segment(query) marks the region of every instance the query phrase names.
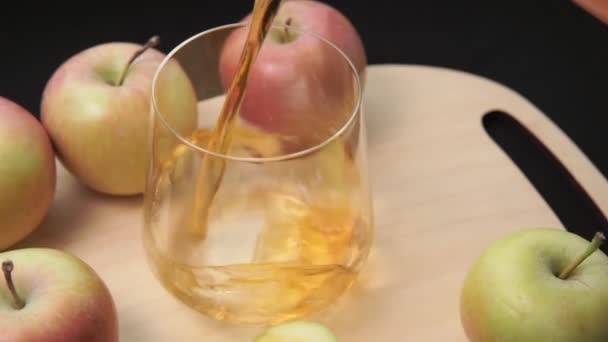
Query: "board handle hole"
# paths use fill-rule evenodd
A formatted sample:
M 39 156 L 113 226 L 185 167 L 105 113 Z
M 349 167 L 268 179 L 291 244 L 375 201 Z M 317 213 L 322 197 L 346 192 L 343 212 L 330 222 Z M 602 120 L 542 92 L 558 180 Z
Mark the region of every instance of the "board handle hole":
M 597 230 L 602 230 L 606 235 L 608 226 L 608 221 L 606 217 L 593 200 L 572 174 L 552 152 L 526 127 L 513 116 L 505 112 L 496 110 L 486 113 L 482 118 L 482 124 L 485 131 L 514 163 L 548 204 L 567 230 L 591 240 Z M 608 251 L 608 246 L 604 245 L 601 250 Z

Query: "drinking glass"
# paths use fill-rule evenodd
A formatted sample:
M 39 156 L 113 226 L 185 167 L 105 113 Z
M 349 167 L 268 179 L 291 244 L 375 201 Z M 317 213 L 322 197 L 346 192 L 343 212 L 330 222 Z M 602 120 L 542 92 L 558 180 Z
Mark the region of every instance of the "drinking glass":
M 313 33 L 279 25 L 273 25 L 250 71 L 242 106 L 231 132 L 228 149 L 207 149 L 232 78 L 226 65 L 238 63 L 239 56 L 230 55 L 230 50 L 241 52 L 242 44 L 233 36 L 247 31 L 246 24 L 239 23 L 213 28 L 191 37 L 172 50 L 158 68 L 153 81 L 150 127 L 150 158 L 145 197 L 143 241 L 149 265 L 165 289 L 190 307 L 216 319 L 245 324 L 274 324 L 319 312 L 331 305 L 352 285 L 368 256 L 372 239 L 372 208 L 367 175 L 365 126 L 361 111 L 361 87 L 358 73 L 346 55 L 329 41 Z M 201 206 L 201 196 L 206 193 L 214 195 L 208 206 Z M 290 29 L 291 42 L 281 42 L 277 36 Z M 213 175 L 220 176 L 221 182 L 213 183 Z

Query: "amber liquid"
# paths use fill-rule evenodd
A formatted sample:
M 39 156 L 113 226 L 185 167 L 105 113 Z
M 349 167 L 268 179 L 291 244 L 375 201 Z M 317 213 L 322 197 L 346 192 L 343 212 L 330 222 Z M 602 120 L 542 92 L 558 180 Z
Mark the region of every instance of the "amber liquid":
M 228 181 L 226 173 L 236 172 L 226 167 L 226 160 L 208 155 L 202 156 L 180 144 L 169 159 L 164 161 L 154 182 L 154 195 L 148 220 L 150 233 L 147 237 L 146 246 L 158 276 L 169 291 L 194 308 L 218 319 L 242 323 L 272 324 L 316 312 L 335 300 L 350 286 L 369 250 L 369 214 L 365 205 L 366 194 L 360 194 L 361 202 L 354 201 L 358 180 L 358 170 L 345 144 L 338 140 L 322 151 L 314 162 L 301 161 L 292 171 L 301 174 L 297 179 L 322 179 L 324 183 L 306 188 L 265 171 L 252 181 Z M 243 51 L 240 68 L 228 92 L 215 127 L 211 130 L 199 129 L 190 138 L 191 143 L 222 154 L 239 155 L 239 151 L 254 156 L 277 155 L 282 143 L 279 138 L 247 126 L 235 125 L 247 81 L 247 76 L 279 5 L 280 0 L 256 0 L 247 43 Z M 188 175 L 187 166 L 200 159 L 195 175 Z M 196 187 L 190 190 L 193 179 Z
M 304 177 L 320 177 L 327 185 L 302 189 L 298 184 L 276 181 L 271 175 L 260 174 L 255 183 L 233 181 L 229 171 L 220 194 L 215 199 L 208 216 L 210 225 L 204 239 L 193 239 L 191 234 L 183 228 L 181 208 L 191 201 L 190 182 L 182 166 L 197 158 L 196 152 L 182 146 L 176 149 L 172 159 L 168 160 L 156 180 L 155 192 L 159 197 L 152 212 L 164 214 L 169 222 L 164 226 L 159 217 L 153 217 L 150 223 L 153 239 L 146 242 L 158 275 L 165 287 L 176 296 L 196 309 L 217 319 L 241 323 L 272 324 L 318 312 L 341 296 L 354 280 L 369 250 L 370 240 L 369 232 L 370 224 L 363 194 L 357 196 L 351 186 L 357 177 L 357 169 L 344 150 L 341 143 L 321 152 L 317 160 L 322 166 L 302 163 L 297 171 Z M 277 146 L 273 137 L 248 127 L 238 127 L 234 132 L 231 149 L 263 154 L 272 152 Z M 200 145 L 209 141 L 212 133 L 201 129 L 190 141 Z M 169 204 L 162 202 L 165 197 L 171 197 Z

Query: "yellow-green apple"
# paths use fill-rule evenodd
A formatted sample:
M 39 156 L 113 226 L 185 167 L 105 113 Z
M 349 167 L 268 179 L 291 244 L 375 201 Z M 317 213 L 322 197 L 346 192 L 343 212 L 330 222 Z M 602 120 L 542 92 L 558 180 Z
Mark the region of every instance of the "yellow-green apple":
M 353 24 L 337 9 L 318 1 L 310 0 L 288 0 L 282 4 L 273 22 L 284 27 L 270 30 L 259 53 L 250 70 L 240 113 L 243 120 L 265 130 L 280 134 L 289 139 L 302 140 L 295 144 L 303 148 L 318 143 L 332 134 L 345 123 L 354 109 L 356 86 L 354 74 L 359 73 L 364 78 L 367 61 L 363 43 Z M 229 34 L 221 50 L 219 66 L 220 76 L 224 89 L 229 89 L 240 63 L 241 54 L 247 38 L 248 26 L 237 28 Z M 331 42 L 330 44 L 304 32 L 311 32 Z M 243 19 L 241 23 L 249 23 L 252 17 L 251 13 Z M 346 55 L 357 71 L 351 70 L 351 64 L 344 59 L 342 53 Z M 332 44 L 342 51 L 336 50 Z
M 118 320 L 114 301 L 108 288 L 96 272 L 87 264 L 76 256 L 59 250 L 47 248 L 23 248 L 0 253 L 4 281 L 0 283 L 0 341 L 31 342 L 118 342 Z
M 598 233 L 591 243 L 578 235 L 561 229 L 541 228 L 528 228 L 507 235 L 491 243 L 470 269 L 465 280 L 461 297 L 461 318 L 464 330 L 471 342 L 506 341 L 534 342 L 539 341 L 581 342 L 608 341 L 608 325 L 605 320 L 608 315 L 608 258 L 599 248 L 605 237 Z
M 328 327 L 318 322 L 301 320 L 297 320 L 295 321 L 289 321 L 269 328 L 255 338 L 253 342 L 334 342 L 338 342 L 337 338 Z
M 48 212 L 54 198 L 56 179 L 55 156 L 50 139 L 39 121 L 28 110 L 11 100 L 0 97 L 0 229 L 0 251 L 8 248 L 28 235 L 37 228 Z
M 80 52 L 68 59 L 55 71 L 44 89 L 41 105 L 41 119 L 55 145 L 58 157 L 70 172 L 86 185 L 97 191 L 113 195 L 129 195 L 143 192 L 148 159 L 148 138 L 151 107 L 152 80 L 157 69 L 165 55 L 153 47 L 159 40 L 151 39 L 145 46 L 124 42 L 115 42 L 100 44 Z M 158 88 L 163 88 L 163 93 L 157 93 L 158 101 L 163 103 L 165 121 L 181 134 L 187 134 L 195 129 L 197 117 L 195 91 L 188 77 L 178 62 L 172 58 L 166 65 L 161 77 L 157 80 Z

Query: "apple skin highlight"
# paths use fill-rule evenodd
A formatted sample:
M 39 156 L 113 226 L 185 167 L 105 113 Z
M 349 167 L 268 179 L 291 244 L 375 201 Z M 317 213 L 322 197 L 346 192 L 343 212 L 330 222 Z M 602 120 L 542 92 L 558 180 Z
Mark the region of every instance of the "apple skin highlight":
M 507 341 L 558 341 L 562 342 L 608 341 L 608 326 L 605 319 L 608 315 L 608 258 L 601 250 L 597 250 L 575 269 L 568 278 L 563 280 L 558 277 L 559 273 L 581 254 L 590 245 L 588 241 L 572 233 L 556 229 L 544 228 L 535 228 L 514 232 L 492 243 L 482 254 L 467 273 L 461 295 L 460 310 L 462 325 L 470 342 Z

